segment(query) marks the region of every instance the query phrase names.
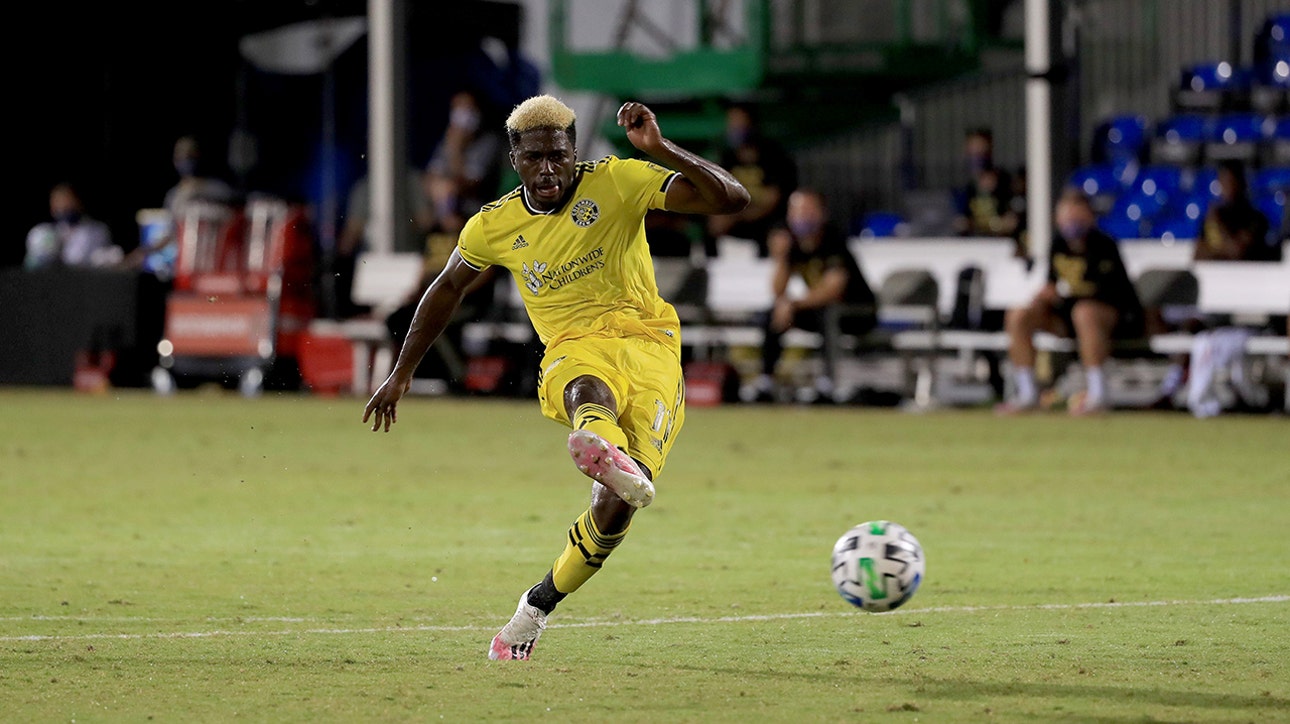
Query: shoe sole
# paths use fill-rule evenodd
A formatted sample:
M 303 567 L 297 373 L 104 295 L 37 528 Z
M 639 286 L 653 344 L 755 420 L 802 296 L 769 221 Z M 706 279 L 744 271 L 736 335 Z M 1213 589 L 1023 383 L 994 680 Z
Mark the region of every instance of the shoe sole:
M 613 457 L 625 454 L 613 448 L 604 439 L 584 429 L 571 433 L 567 446 L 575 464 L 582 473 L 604 485 L 633 507 L 640 508 L 648 506 L 653 500 L 655 493 L 653 484 L 645 477 L 620 468 Z

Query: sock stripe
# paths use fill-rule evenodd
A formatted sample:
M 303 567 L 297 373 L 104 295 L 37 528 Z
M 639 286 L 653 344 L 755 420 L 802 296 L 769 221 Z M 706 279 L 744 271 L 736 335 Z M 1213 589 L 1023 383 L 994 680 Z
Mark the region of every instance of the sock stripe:
M 574 521 L 567 532 L 567 541 L 564 551 L 552 566 L 552 585 L 559 594 L 568 594 L 576 590 L 601 568 L 607 558 L 626 535 L 627 530 L 608 536 L 601 534 L 596 525 L 589 508 Z
M 569 533 L 569 539 L 570 545 L 577 549 L 583 558 L 586 565 L 599 568 L 610 553 L 608 552 L 601 553 L 589 551 L 582 543 L 580 539 L 576 539 L 572 531 Z
M 576 429 L 584 429 L 593 422 L 600 421 L 606 421 L 612 423 L 616 423 L 616 415 L 606 407 L 595 403 L 586 403 L 578 407 L 575 412 L 576 422 Z
M 621 543 L 626 534 L 626 530 L 616 534 L 607 536 L 599 532 L 589 511 L 575 522 L 571 530 L 571 535 L 576 531 L 579 543 L 584 537 L 590 540 L 592 544 L 601 549 L 611 550 Z

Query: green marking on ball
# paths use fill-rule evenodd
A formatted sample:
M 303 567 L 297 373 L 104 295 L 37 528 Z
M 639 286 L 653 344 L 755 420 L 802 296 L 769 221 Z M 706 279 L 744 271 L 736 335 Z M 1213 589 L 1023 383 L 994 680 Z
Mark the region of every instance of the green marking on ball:
M 886 598 L 886 593 L 885 586 L 879 587 L 880 578 L 875 571 L 873 558 L 859 558 L 859 567 L 863 574 L 864 584 L 868 589 L 870 598 L 875 599 L 881 599 Z

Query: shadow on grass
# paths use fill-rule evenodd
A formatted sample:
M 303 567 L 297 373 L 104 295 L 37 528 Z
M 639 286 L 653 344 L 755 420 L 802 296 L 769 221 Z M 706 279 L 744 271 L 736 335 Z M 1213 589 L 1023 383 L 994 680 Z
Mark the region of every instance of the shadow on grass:
M 1267 695 L 1249 695 L 1154 688 L 1135 688 L 1104 685 L 1066 684 L 1048 682 L 1008 683 L 959 680 L 938 680 L 920 679 L 917 683 L 920 693 L 931 698 L 966 699 L 982 696 L 1013 696 L 1055 699 L 1081 699 L 1123 703 L 1152 704 L 1166 706 L 1203 708 L 1224 710 L 1251 709 L 1269 709 L 1290 711 L 1290 699 Z
M 1272 695 L 1258 695 L 1088 684 L 1068 684 L 1049 682 L 1007 682 L 958 679 L 933 679 L 922 677 L 903 679 L 857 675 L 848 675 L 846 671 L 828 672 L 823 670 L 808 672 L 748 668 L 697 666 L 672 666 L 668 668 L 704 673 L 722 673 L 737 677 L 751 677 L 781 680 L 796 679 L 818 683 L 831 679 L 839 685 L 854 685 L 858 680 L 882 685 L 911 687 L 920 696 L 932 699 L 971 700 L 983 697 L 1013 697 L 1061 700 L 1082 700 L 1121 704 L 1145 704 L 1174 707 L 1188 707 L 1229 711 L 1248 710 L 1269 710 L 1290 712 L 1290 699 Z

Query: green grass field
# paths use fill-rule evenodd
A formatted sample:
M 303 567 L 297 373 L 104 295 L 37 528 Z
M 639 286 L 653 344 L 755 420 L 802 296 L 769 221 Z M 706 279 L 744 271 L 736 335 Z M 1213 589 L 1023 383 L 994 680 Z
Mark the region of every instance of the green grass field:
M 272 396 L 252 401 L 204 391 L 163 399 L 137 392 L 94 396 L 8 390 L 0 399 L 0 721 L 290 720 L 757 721 L 1290 721 L 1290 424 L 1282 417 L 1197 420 L 1181 415 L 1124 414 L 1084 421 L 1055 416 L 1000 420 L 980 411 L 913 415 L 884 410 L 693 408 L 651 506 L 604 570 L 557 611 L 531 662 L 487 662 L 485 648 L 524 588 L 545 573 L 590 490 L 563 452 L 564 431 L 526 402 L 409 399 L 390 435 L 373 435 L 360 424 L 362 400 Z M 880 616 L 851 610 L 831 588 L 830 546 L 851 525 L 877 517 L 899 521 L 921 538 L 928 560 L 926 584 L 904 609 Z

